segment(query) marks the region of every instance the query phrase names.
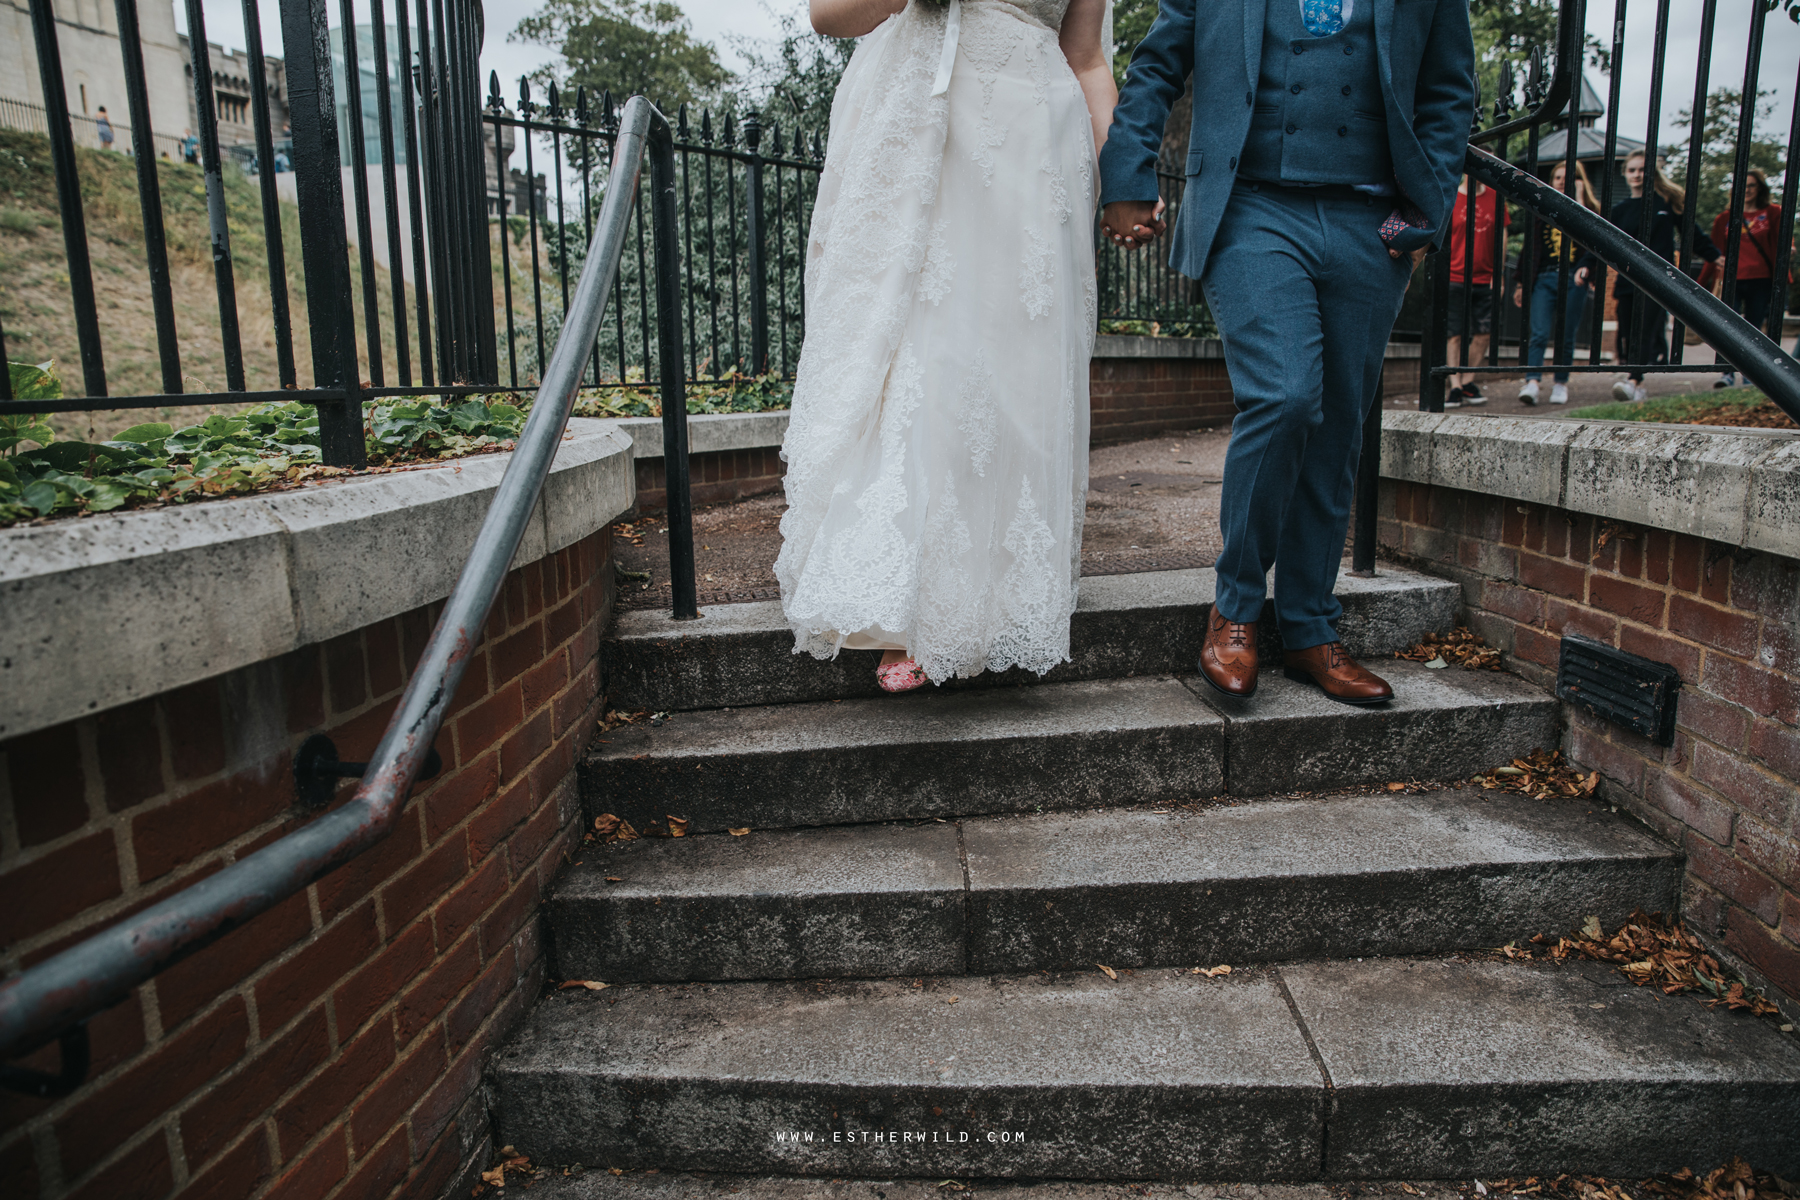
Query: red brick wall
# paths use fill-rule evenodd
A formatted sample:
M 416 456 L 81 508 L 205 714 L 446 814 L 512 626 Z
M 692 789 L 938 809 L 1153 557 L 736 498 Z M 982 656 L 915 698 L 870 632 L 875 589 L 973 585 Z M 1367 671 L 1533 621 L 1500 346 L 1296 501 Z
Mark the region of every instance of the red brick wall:
M 1167 359 L 1095 358 L 1090 363 L 1091 444 L 1099 445 L 1152 436 L 1162 431 L 1229 425 L 1236 409 L 1223 359 L 1171 358 Z M 775 446 L 745 450 L 702 453 L 690 455 L 690 485 L 693 504 L 717 504 L 780 490 L 786 469 Z M 635 465 L 638 512 L 661 512 L 666 506 L 666 478 L 661 457 L 638 460 Z M 1385 395 L 1418 391 L 1419 359 L 1389 359 L 1384 377 Z
M 1147 437 L 1164 430 L 1187 429 L 1230 424 L 1234 410 L 1232 392 L 1223 359 L 1155 358 L 1095 358 L 1090 365 L 1091 443 L 1103 444 Z
M 599 703 L 598 640 L 614 596 L 606 531 L 510 574 L 436 744 L 446 771 L 415 790 L 385 841 L 152 981 L 91 1022 L 91 1080 L 72 1096 L 50 1103 L 0 1091 L 0 1191 L 10 1197 L 163 1198 L 436 1196 L 486 1150 L 485 1110 L 477 1091 L 483 1054 L 537 994 L 545 975 L 538 902 L 578 828 L 572 768 Z M 290 759 L 303 737 L 325 730 L 346 760 L 368 759 L 441 607 L 435 604 L 267 663 L 0 744 L 0 963 L 9 974 L 271 842 L 317 815 L 295 808 Z M 25 1064 L 55 1070 L 54 1046 Z
M 1548 687 L 1554 681 L 1561 633 L 1573 631 L 1677 668 L 1682 678 L 1675 743 L 1663 748 L 1570 705 L 1565 750 L 1576 763 L 1601 770 L 1608 800 L 1628 808 L 1687 852 L 1684 913 L 1691 927 L 1753 967 L 1792 1001 L 1800 1001 L 1800 724 L 1800 561 L 1695 538 L 1486 495 L 1403 482 L 1385 481 L 1379 540 L 1404 558 L 1462 581 L 1471 628 L 1509 653 L 1508 666 Z
M 743 450 L 691 454 L 689 458 L 690 495 L 692 504 L 716 504 L 781 490 L 786 464 L 780 460 L 778 447 L 763 447 Z M 665 509 L 667 484 L 663 458 L 637 459 L 635 464 L 637 504 L 639 512 L 658 512 Z

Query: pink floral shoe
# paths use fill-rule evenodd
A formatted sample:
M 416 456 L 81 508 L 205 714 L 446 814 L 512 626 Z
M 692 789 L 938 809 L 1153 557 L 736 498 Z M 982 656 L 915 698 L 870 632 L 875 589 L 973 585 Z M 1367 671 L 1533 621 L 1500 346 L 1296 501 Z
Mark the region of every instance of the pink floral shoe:
M 928 676 L 913 659 L 909 658 L 878 667 L 877 674 L 878 684 L 883 690 L 893 693 L 909 691 L 920 687 L 929 682 Z

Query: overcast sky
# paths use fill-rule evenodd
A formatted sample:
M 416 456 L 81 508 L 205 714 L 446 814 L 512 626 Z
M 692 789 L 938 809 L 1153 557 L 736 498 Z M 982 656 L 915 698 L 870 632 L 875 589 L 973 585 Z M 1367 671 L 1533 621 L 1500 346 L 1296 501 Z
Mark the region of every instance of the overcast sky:
M 805 0 L 680 0 L 697 36 L 715 44 L 726 67 L 736 69 L 743 65 L 728 43 L 730 34 L 768 39 L 779 34 L 778 12 L 803 10 Z M 481 58 L 483 72 L 498 70 L 508 100 L 516 94 L 518 77 L 552 60 L 548 48 L 507 42 L 507 34 L 539 5 L 540 0 L 485 0 L 487 34 Z M 1641 141 L 1647 127 L 1649 72 L 1639 67 L 1652 59 L 1655 0 L 1629 0 L 1620 107 L 1621 133 Z M 1673 121 L 1677 112 L 1691 104 L 1698 56 L 1699 4 L 1694 0 L 1673 0 L 1660 140 L 1668 142 L 1678 136 Z M 1777 141 L 1785 140 L 1800 60 L 1800 28 L 1779 11 L 1767 17 L 1759 86 L 1778 95 L 1777 115 L 1769 132 Z M 1743 86 L 1748 15 L 1762 0 L 1719 0 L 1710 88 Z M 209 40 L 234 47 L 243 45 L 241 10 L 237 0 L 204 0 Z M 279 0 L 259 0 L 267 53 L 280 54 Z M 1589 32 L 1610 44 L 1613 5 L 1609 0 L 1590 0 Z M 1604 99 L 1608 78 L 1590 69 L 1590 78 Z M 184 11 L 176 5 L 177 23 L 185 30 Z M 367 0 L 358 9 L 367 12 Z

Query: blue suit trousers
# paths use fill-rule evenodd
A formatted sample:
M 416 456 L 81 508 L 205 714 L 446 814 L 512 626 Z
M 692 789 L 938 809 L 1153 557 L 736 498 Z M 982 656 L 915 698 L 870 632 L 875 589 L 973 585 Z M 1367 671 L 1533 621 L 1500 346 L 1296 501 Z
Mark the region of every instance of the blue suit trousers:
M 1221 335 L 1237 409 L 1224 471 L 1221 516 L 1224 549 L 1216 563 L 1218 610 L 1231 621 L 1250 622 L 1262 616 L 1269 568 L 1276 566 L 1275 613 L 1285 647 L 1295 650 L 1336 641 L 1335 623 L 1343 612 L 1333 593 L 1345 541 L 1364 417 L 1376 397 L 1386 346 L 1411 273 L 1410 258 L 1392 259 L 1377 232 L 1393 201 L 1339 190 L 1290 187 L 1240 180 L 1233 185 L 1201 284 Z

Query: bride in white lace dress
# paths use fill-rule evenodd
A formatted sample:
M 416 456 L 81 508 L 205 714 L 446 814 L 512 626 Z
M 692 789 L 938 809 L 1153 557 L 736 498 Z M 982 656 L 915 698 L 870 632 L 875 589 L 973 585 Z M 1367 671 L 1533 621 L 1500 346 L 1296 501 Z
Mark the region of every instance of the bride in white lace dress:
M 1096 156 L 1116 102 L 1107 0 L 810 0 L 813 25 L 822 34 L 863 37 L 835 95 L 827 159 L 811 226 L 806 273 L 807 331 L 785 445 L 787 510 L 776 571 L 797 650 L 828 658 L 843 648 L 885 650 L 880 679 L 888 691 L 1017 665 L 1041 673 L 1067 659 L 1087 483 L 1088 369 L 1096 318 L 1092 217 L 1096 200 Z

